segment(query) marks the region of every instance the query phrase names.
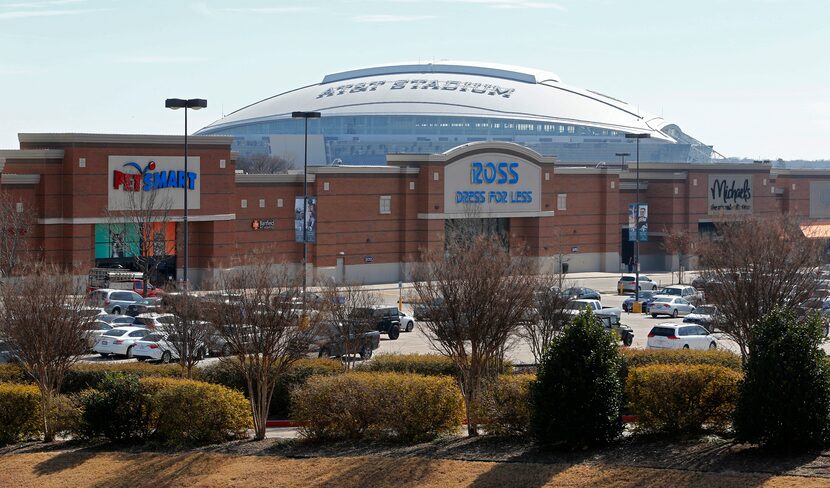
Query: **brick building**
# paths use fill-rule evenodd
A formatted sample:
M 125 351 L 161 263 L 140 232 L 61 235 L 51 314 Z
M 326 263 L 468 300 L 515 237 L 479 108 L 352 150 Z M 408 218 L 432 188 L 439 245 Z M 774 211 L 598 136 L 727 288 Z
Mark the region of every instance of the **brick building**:
M 303 174 L 236 174 L 230 136 L 189 136 L 188 176 L 183 170 L 183 136 L 91 134 L 19 134 L 20 149 L 0 151 L 1 188 L 13 196 L 21 209 L 34 209 L 38 222 L 27 238 L 28 249 L 79 273 L 99 264 L 129 263 L 136 252 L 151 252 L 165 261 L 160 279 L 181 277 L 183 238 L 183 194 L 189 192 L 189 266 L 194 283 L 209 278 L 216 269 L 245 264 L 259 254 L 272 262 L 301 267 L 303 252 L 295 204 L 303 189 Z M 316 198 L 306 235 L 315 239 L 308 247 L 308 272 L 311 277 L 333 276 L 351 281 L 392 282 L 407 278 L 410 266 L 422 248 L 441 248 L 458 220 L 477 219 L 503 236 L 513 250 L 523 246 L 544 267 L 566 263 L 570 271 L 623 271 L 633 255 L 633 243 L 629 239 L 629 207 L 636 202 L 635 162 L 620 166 L 560 164 L 523 146 L 505 142 L 473 142 L 438 155 L 389 154 L 386 166 L 310 166 L 308 175 L 309 195 Z M 769 164 L 704 164 L 640 163 L 640 201 L 647 210 L 647 241 L 641 243 L 642 270 L 667 270 L 677 266 L 661 247 L 664 230 L 674 228 L 702 235 L 714 231 L 718 221 L 745 214 L 766 215 L 784 211 L 819 229 L 830 216 L 830 171 L 773 169 Z M 126 198 L 141 193 L 161 195 L 169 207 L 169 218 L 154 225 L 154 246 L 138 242 L 137 233 L 118 222 L 119 212 L 131 210 Z

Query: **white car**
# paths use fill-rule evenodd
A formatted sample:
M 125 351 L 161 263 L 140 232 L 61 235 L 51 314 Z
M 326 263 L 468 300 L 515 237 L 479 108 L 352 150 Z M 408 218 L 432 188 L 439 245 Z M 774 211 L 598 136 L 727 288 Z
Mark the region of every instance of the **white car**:
M 153 332 L 136 342 L 133 351 L 133 357 L 140 361 L 149 360 L 159 361 L 166 364 L 174 360 L 178 360 L 180 356 L 178 350 L 172 341 L 175 341 L 175 336 L 161 332 Z M 203 359 L 206 353 L 204 345 L 198 345 L 194 356 L 199 359 Z
M 717 339 L 704 327 L 697 325 L 683 324 L 663 323 L 653 327 L 648 335 L 647 344 L 647 348 L 680 349 L 715 350 L 718 346 Z
M 174 314 L 164 313 L 166 314 L 152 313 L 143 313 L 145 314 L 140 314 L 134 318 L 133 326 L 138 327 L 143 327 L 149 329 L 162 329 L 166 326 L 170 326 L 174 324 L 175 318 Z
M 651 304 L 649 310 L 650 315 L 655 318 L 659 315 L 667 315 L 675 318 L 679 316 L 684 316 L 693 312 L 695 307 L 689 303 L 686 299 L 674 296 L 659 295 L 654 298 Z
M 103 357 L 107 357 L 111 355 L 123 356 L 127 358 L 132 358 L 135 343 L 150 333 L 148 329 L 136 327 L 119 327 L 104 332 L 93 348 L 93 351 L 99 354 Z
M 684 285 L 670 285 L 660 290 L 659 295 L 675 296 L 680 297 L 690 302 L 695 302 L 700 304 L 703 298 L 703 293 L 692 286 Z
M 407 332 L 412 332 L 416 324 L 415 318 L 408 314 L 400 310 L 398 315 L 401 326 L 401 330 Z
M 617 289 L 623 293 L 628 292 L 634 292 L 637 283 L 635 275 L 623 275 L 617 283 Z M 640 291 L 647 290 L 657 290 L 657 284 L 648 277 L 644 275 L 639 275 L 639 287 Z
M 113 326 L 101 320 L 95 320 L 86 325 L 86 329 L 81 333 L 89 349 L 92 349 L 105 331 L 112 330 Z

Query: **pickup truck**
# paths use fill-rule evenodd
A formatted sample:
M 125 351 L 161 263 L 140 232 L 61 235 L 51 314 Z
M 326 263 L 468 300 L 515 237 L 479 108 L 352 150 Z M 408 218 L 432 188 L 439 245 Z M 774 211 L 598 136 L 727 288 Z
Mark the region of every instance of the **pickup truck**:
M 585 299 L 580 299 L 578 300 L 573 300 L 567 303 L 565 308 L 565 312 L 572 315 L 577 315 L 584 310 L 589 309 L 598 317 L 607 316 L 615 316 L 618 322 L 622 312 L 620 308 L 616 307 L 603 307 L 599 300 Z
M 134 291 L 143 297 L 154 297 L 160 295 L 160 290 L 148 283 L 147 290 L 144 290 L 143 274 L 139 272 L 135 272 L 117 269 L 101 268 L 91 268 L 88 273 L 88 292 L 103 288 Z

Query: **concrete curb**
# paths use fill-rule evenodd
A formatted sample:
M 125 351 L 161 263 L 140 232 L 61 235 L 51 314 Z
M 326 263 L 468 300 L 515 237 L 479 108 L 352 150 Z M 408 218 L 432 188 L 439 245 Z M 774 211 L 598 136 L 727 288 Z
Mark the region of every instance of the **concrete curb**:
M 291 420 L 269 420 L 265 423 L 267 428 L 294 428 L 301 427 L 304 423 Z M 620 418 L 624 424 L 628 424 L 633 423 L 637 421 L 637 416 L 633 415 L 624 415 Z M 461 425 L 467 425 L 466 419 Z

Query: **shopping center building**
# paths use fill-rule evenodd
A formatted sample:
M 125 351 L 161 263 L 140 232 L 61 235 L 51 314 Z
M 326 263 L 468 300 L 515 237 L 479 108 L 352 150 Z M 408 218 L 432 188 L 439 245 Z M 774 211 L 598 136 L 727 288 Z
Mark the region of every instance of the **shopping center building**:
M 149 253 L 165 261 L 163 279 L 181 277 L 183 242 L 183 207 L 185 191 L 188 196 L 190 277 L 203 283 L 221 268 L 248 264 L 260 259 L 301 267 L 304 233 L 308 241 L 308 273 L 311 278 L 335 277 L 347 281 L 368 283 L 405 281 L 421 249 L 442 248 L 460 220 L 476 219 L 503 236 L 514 254 L 523 249 L 544 268 L 566 263 L 570 271 L 622 271 L 633 257 L 633 243 L 629 238 L 629 214 L 637 192 L 636 163 L 630 159 L 625 164 L 563 163 L 517 143 L 494 141 L 469 142 L 435 154 L 386 154 L 387 165 L 309 166 L 308 193 L 314 199 L 305 230 L 295 202 L 303 196 L 303 174 L 239 174 L 235 169 L 236 153 L 232 151 L 233 136 L 189 136 L 189 159 L 185 173 L 182 136 L 95 134 L 19 134 L 20 149 L 0 151 L 1 188 L 16 199 L 18 211 L 34 211 L 36 223 L 26 237 L 28 251 L 82 274 L 92 266 L 119 263 L 129 266 L 135 253 Z M 830 221 L 830 172 L 819 170 L 790 170 L 773 168 L 766 164 L 679 163 L 639 163 L 640 202 L 648 208 L 640 259 L 644 270 L 666 270 L 678 265 L 661 247 L 665 231 L 678 228 L 704 237 L 715 230 L 718 222 L 747 215 L 769 215 L 785 212 L 820 230 Z M 134 201 L 164 202 L 165 216 L 153 223 L 153 243 L 139 242 L 145 234 L 124 224 L 123 214 L 135 210 Z

